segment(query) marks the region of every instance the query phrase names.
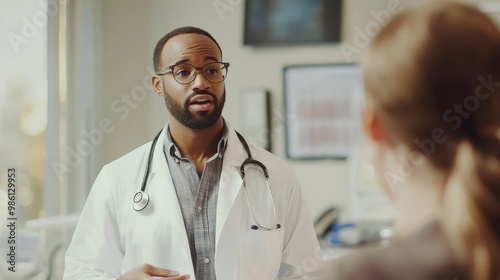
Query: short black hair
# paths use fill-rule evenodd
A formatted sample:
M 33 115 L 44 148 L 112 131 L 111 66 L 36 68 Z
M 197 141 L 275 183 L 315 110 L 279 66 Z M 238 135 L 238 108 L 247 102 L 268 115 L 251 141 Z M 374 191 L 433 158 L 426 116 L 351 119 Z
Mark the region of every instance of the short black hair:
M 217 42 L 210 33 L 200 28 L 191 26 L 187 26 L 183 27 L 177 28 L 170 32 L 165 35 L 158 41 L 154 50 L 153 59 L 154 68 L 155 72 L 161 71 L 161 54 L 164 46 L 168 40 L 177 35 L 192 33 L 200 34 L 206 36 L 212 40 L 223 54 L 221 48 Z

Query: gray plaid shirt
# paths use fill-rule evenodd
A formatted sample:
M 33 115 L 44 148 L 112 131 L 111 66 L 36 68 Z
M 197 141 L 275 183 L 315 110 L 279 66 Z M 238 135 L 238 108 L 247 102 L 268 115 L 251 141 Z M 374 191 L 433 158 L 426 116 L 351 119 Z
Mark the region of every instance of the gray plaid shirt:
M 223 157 L 227 141 L 228 133 L 228 129 L 224 123 L 223 135 L 218 144 L 218 151 L 207 162 L 204 168 L 201 178 L 197 174 L 196 168 L 192 161 L 187 158 L 182 157 L 178 149 L 172 141 L 171 135 L 167 125 L 167 135 L 163 146 L 165 155 L 181 209 L 190 247 L 191 255 L 195 273 L 196 279 L 205 280 L 215 280 L 215 242 L 217 198 L 220 178 L 222 169 Z

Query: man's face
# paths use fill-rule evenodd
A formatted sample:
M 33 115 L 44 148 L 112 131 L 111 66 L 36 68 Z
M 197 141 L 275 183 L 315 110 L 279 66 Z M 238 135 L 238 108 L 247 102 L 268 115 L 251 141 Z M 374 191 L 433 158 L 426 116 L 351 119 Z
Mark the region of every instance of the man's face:
M 176 73 L 170 73 L 159 77 L 153 80 L 154 86 L 159 95 L 163 95 L 170 115 L 183 125 L 192 129 L 203 129 L 211 127 L 221 116 L 225 101 L 225 87 L 224 82 L 218 83 L 209 83 L 200 71 L 196 75 L 195 79 L 190 84 L 181 84 L 176 81 L 173 76 Z M 221 62 L 222 60 L 220 51 L 216 44 L 209 38 L 203 35 L 194 33 L 176 35 L 168 40 L 163 49 L 162 54 L 162 68 L 183 63 L 188 63 L 197 67 L 201 67 L 206 64 L 212 62 Z

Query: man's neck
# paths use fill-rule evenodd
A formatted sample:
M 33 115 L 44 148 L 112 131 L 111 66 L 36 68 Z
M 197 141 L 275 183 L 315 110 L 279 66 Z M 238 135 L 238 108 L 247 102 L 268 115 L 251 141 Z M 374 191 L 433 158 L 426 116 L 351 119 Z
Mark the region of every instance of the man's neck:
M 224 124 L 222 116 L 214 125 L 208 128 L 199 130 L 189 128 L 184 126 L 175 119 L 169 123 L 169 128 L 173 142 L 180 151 L 182 156 L 196 162 L 204 162 L 217 152 L 217 146 L 221 137 Z

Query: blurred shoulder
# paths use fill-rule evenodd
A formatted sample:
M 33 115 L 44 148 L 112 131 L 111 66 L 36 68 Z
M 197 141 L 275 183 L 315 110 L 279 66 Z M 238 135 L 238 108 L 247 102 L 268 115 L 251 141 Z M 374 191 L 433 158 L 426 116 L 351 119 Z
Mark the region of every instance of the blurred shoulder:
M 433 279 L 468 279 L 465 272 L 465 268 L 460 266 L 454 258 L 450 247 L 437 222 L 433 222 L 425 227 L 415 234 L 406 238 L 397 241 L 393 241 L 390 245 L 382 249 L 366 250 L 351 254 L 345 257 L 326 261 L 316 273 L 317 280 L 325 279 L 378 279 L 393 280 L 406 279 L 410 280 Z

